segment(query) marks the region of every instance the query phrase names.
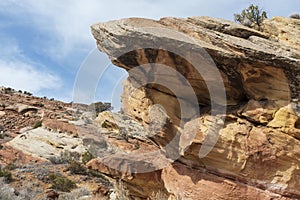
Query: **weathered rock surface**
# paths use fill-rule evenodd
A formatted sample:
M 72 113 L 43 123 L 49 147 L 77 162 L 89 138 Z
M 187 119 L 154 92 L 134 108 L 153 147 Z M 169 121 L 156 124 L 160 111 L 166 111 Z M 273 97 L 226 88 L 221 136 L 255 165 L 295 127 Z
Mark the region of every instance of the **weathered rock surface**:
M 217 199 L 248 200 L 252 200 L 263 199 L 267 200 L 272 199 L 287 199 L 279 195 L 273 194 L 263 190 L 258 189 L 252 186 L 247 185 L 224 178 L 208 173 L 204 170 L 197 170 L 178 163 L 174 163 L 174 164 L 162 170 L 162 181 L 167 191 L 177 197 L 188 200 L 203 199 Z
M 158 104 L 164 108 L 168 121 L 164 124 L 165 128 L 152 138 L 161 148 L 179 133 L 178 148 L 181 154 L 180 163 L 154 171 L 158 186 L 163 184 L 163 193 L 171 198 L 178 195 L 186 199 L 201 199 L 213 194 L 216 199 L 300 199 L 300 148 L 300 129 L 299 108 L 300 47 L 299 39 L 300 25 L 299 20 L 278 17 L 264 22 L 263 33 L 229 21 L 204 17 L 192 17 L 187 19 L 165 18 L 157 20 L 133 18 L 92 25 L 92 32 L 97 42 L 99 50 L 108 54 L 114 64 L 127 70 L 130 78 L 124 83 L 124 92 L 122 98 L 123 112 L 147 125 L 151 123 L 150 117 L 151 106 Z M 149 197 L 152 185 L 147 185 L 147 177 L 144 182 L 133 172 L 132 179 L 127 179 L 128 171 L 116 171 L 102 165 L 108 162 L 116 169 L 128 169 L 134 168 L 133 162 L 120 156 L 114 156 L 90 162 L 89 166 L 96 170 L 124 180 L 128 183 L 132 196 Z M 202 158 L 199 154 L 200 149 L 206 145 L 205 140 L 217 140 L 209 154 Z M 212 111 L 210 105 L 217 105 L 220 109 L 227 105 L 227 112 L 217 114 L 215 106 Z M 181 75 L 170 73 L 166 66 L 177 71 Z M 200 104 L 201 115 L 193 109 Z M 223 81 L 226 101 L 222 97 L 222 86 Z M 196 102 L 192 101 L 194 93 L 197 98 Z M 203 69 L 199 74 L 198 66 Z M 217 69 L 218 75 L 211 69 Z M 218 121 L 224 121 L 223 127 Z M 190 87 L 195 93 L 189 92 Z M 148 66 L 143 68 L 138 66 Z
M 182 73 L 191 84 L 196 93 L 199 98 L 199 103 L 208 104 L 209 96 L 207 96 L 207 89 L 203 83 L 203 78 L 197 75 L 191 65 L 181 57 L 172 55 L 172 52 L 167 52 L 162 48 L 167 47 L 177 48 L 182 45 L 180 52 L 198 53 L 200 55 L 204 54 L 200 51 L 205 49 L 213 59 L 223 78 L 229 104 L 236 104 L 245 98 L 249 98 L 257 100 L 265 99 L 272 100 L 289 100 L 291 97 L 291 91 L 296 91 L 299 86 L 291 84 L 289 86 L 290 81 L 297 80 L 297 75 L 299 71 L 299 51 L 295 48 L 290 48 L 278 42 L 273 41 L 267 38 L 272 36 L 252 30 L 228 21 L 222 20 L 216 20 L 205 17 L 195 17 L 186 19 L 164 18 L 158 21 L 143 19 L 125 19 L 96 25 L 92 26 L 92 31 L 97 41 L 99 49 L 110 56 L 114 64 L 123 67 L 128 70 L 136 66 L 153 62 L 167 65 L 176 69 Z M 149 49 L 150 43 L 159 43 L 161 49 Z M 165 93 L 167 92 L 156 86 L 153 87 L 161 92 Z M 290 41 L 297 38 L 296 34 L 290 37 Z M 171 31 L 165 31 L 170 30 L 177 34 L 168 35 Z M 170 78 L 173 82 L 178 79 Z M 188 42 L 186 38 L 192 38 Z M 127 51 L 132 49 L 132 53 Z M 178 86 L 184 88 L 185 85 Z M 238 32 L 243 35 L 237 35 Z M 144 50 L 135 50 L 140 48 Z M 294 96 L 299 94 L 293 93 Z
M 52 157 L 58 157 L 65 151 L 76 153 L 80 155 L 84 154 L 87 150 L 83 143 L 82 139 L 69 135 L 65 133 L 53 132 L 47 130 L 43 128 L 37 128 L 24 133 L 16 137 L 7 144 L 12 147 L 30 155 L 47 159 L 49 159 Z

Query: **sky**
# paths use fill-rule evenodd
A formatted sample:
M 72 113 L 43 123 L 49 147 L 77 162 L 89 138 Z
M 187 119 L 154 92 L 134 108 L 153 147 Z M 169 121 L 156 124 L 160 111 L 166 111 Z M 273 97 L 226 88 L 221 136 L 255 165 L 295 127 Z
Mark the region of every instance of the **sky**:
M 130 17 L 140 17 L 156 19 L 168 16 L 178 17 L 201 16 L 208 16 L 233 20 L 233 13 L 238 13 L 252 3 L 257 5 L 268 13 L 268 17 L 279 16 L 288 16 L 293 13 L 300 13 L 300 0 L 258 0 L 252 1 L 240 0 L 155 0 L 43 0 L 0 0 L 0 86 L 11 87 L 17 90 L 29 91 L 36 96 L 45 96 L 66 102 L 79 101 L 86 103 L 97 101 L 113 102 L 115 109 L 120 107 L 121 81 L 127 77 L 125 71 L 112 65 L 106 56 L 96 49 L 96 43 L 90 32 L 90 25 L 100 22 Z M 79 89 L 84 90 L 88 87 L 92 80 L 98 84 L 91 86 L 92 90 L 91 96 L 84 99 L 84 95 L 74 97 L 74 88 L 78 88 L 80 84 L 86 85 Z

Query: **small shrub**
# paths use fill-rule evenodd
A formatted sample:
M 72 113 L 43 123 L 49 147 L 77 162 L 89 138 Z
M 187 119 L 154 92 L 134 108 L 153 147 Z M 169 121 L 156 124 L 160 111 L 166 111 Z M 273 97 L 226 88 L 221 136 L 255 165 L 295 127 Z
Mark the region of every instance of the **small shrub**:
M 32 93 L 25 91 L 24 90 L 24 94 L 30 96 L 32 96 Z
M 34 183 L 29 182 L 28 181 L 26 185 L 21 185 L 23 186 L 18 187 L 18 190 L 15 189 L 8 184 L 3 181 L 4 180 L 0 178 L 0 199 L 7 200 L 29 200 L 36 199 L 35 197 L 42 192 L 42 191 L 35 187 Z
M 94 198 L 84 198 L 85 195 L 86 196 L 90 196 L 91 194 L 91 193 L 87 188 L 81 187 L 83 188 L 79 188 L 75 189 L 69 193 L 64 193 L 60 194 L 58 200 L 72 200 L 83 199 L 87 199 L 91 200 L 93 199 L 97 200 Z M 81 198 L 82 196 L 83 198 Z
M 44 104 L 42 103 L 34 103 L 33 106 L 38 107 L 44 107 Z
M 42 121 L 37 121 L 34 126 L 33 128 L 35 129 L 41 127 L 42 125 Z
M 4 91 L 5 94 L 9 94 L 13 92 L 13 89 L 9 87 L 7 88 L 5 88 Z
M 300 19 L 300 14 L 296 13 L 292 14 L 288 17 L 295 19 Z
M 155 193 L 153 192 L 149 198 L 149 200 L 159 200 L 157 199 L 162 200 L 168 200 L 168 196 L 164 191 L 160 190 L 159 191 Z
M 5 137 L 3 133 L 0 133 L 0 139 L 4 139 L 4 137 Z
M 82 156 L 82 163 L 85 164 L 89 162 L 91 160 L 95 158 L 88 150 L 87 152 L 85 152 Z
M 251 28 L 256 28 L 259 30 L 261 30 L 261 25 L 263 21 L 263 20 L 267 19 L 267 15 L 266 11 L 264 11 L 257 6 L 254 6 L 252 3 L 248 8 L 243 10 L 240 14 L 234 14 L 234 19 L 235 21 L 240 23 Z
M 86 175 L 87 173 L 86 167 L 80 163 L 74 160 L 70 162 L 67 169 L 73 174 L 75 174 Z
M 138 140 L 136 140 L 135 144 L 134 142 L 134 146 L 133 150 L 135 150 L 140 149 L 140 145 Z
M 77 156 L 73 154 L 69 151 L 64 151 L 60 153 L 60 156 L 54 156 L 49 158 L 49 160 L 50 160 L 52 164 L 65 164 L 70 163 L 73 159 L 74 156 L 76 158 Z
M 57 190 L 64 192 L 69 192 L 73 189 L 77 187 L 76 186 L 75 182 L 74 182 L 66 177 L 60 174 L 59 174 L 51 173 L 53 174 L 49 174 L 49 178 L 51 182 L 51 188 Z
M 6 169 L 0 169 L 0 177 L 3 177 L 5 182 L 8 183 L 12 181 L 12 176 L 11 172 Z
M 101 177 L 101 173 L 95 170 L 91 169 L 89 169 L 88 172 L 88 174 L 94 177 Z
M 115 184 L 115 188 L 116 200 L 119 200 L 130 199 L 130 196 L 129 191 L 121 180 L 119 181 Z
M 106 120 L 102 123 L 101 127 L 104 128 L 108 128 L 109 126 L 106 121 Z
M 17 168 L 17 166 L 15 165 L 16 164 L 10 163 L 4 167 L 4 169 L 9 170 L 13 170 Z
M 0 146 L 0 150 L 3 149 L 3 145 L 1 143 Z

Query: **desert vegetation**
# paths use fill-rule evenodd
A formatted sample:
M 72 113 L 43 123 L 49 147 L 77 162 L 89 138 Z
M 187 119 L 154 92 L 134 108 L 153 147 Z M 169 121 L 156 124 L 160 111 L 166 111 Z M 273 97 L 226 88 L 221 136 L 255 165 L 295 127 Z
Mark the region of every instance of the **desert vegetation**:
M 266 11 L 263 10 L 259 8 L 259 7 L 252 4 L 247 8 L 245 9 L 239 14 L 234 14 L 234 20 L 239 23 L 246 26 L 260 30 L 261 30 L 261 25 L 263 21 L 263 20 L 267 19 L 267 15 Z

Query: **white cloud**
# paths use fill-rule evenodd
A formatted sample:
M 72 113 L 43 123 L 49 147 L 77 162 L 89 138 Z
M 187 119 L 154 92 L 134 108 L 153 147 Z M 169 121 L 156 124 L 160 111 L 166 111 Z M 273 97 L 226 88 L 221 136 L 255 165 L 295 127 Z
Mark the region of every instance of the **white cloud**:
M 20 89 L 25 91 L 29 91 L 33 93 L 37 93 L 44 89 L 57 89 L 61 87 L 61 83 L 60 79 L 56 76 L 47 72 L 39 70 L 27 63 L 19 61 L 8 61 L 0 60 L 0 83 L 5 86 L 14 88 L 18 90 Z
M 52 41 L 40 41 L 40 44 L 43 48 L 45 53 L 52 57 L 55 60 L 63 60 L 69 57 L 73 51 L 85 51 L 86 53 L 95 46 L 95 42 L 90 32 L 90 25 L 100 22 L 127 17 L 139 17 L 158 18 L 166 16 L 183 16 L 207 14 L 207 5 L 213 9 L 210 10 L 216 12 L 217 8 L 216 4 L 224 1 L 217 0 L 213 3 L 204 3 L 204 1 L 191 0 L 186 2 L 175 0 L 156 1 L 144 0 L 132 0 L 128 1 L 120 0 L 63 0 L 45 0 L 41 1 L 31 0 L 22 1 L 6 0 L 1 4 L 0 11 L 5 12 L 11 15 L 26 17 L 22 20 L 27 20 L 31 21 L 33 27 L 51 36 Z M 225 5 L 228 3 L 222 3 Z
M 41 64 L 35 63 L 23 55 L 21 50 L 14 39 L 1 35 L 1 39 L 0 42 L 1 46 L 0 53 L 0 85 L 13 88 L 19 90 L 19 89 L 31 92 L 36 94 L 42 90 L 47 89 L 57 89 L 61 86 L 62 82 L 58 76 L 50 72 Z
M 154 0 L 131 0 L 127 1 L 121 0 L 53 0 L 45 0 L 41 1 L 31 0 L 22 1 L 10 0 L 5 0 L 0 2 L 0 11 L 8 13 L 11 15 L 16 15 L 27 18 L 32 22 L 32 26 L 51 36 L 52 41 L 40 41 L 41 49 L 52 58 L 60 61 L 68 58 L 75 51 L 87 53 L 95 46 L 95 42 L 90 32 L 90 25 L 96 23 L 120 18 L 137 16 L 138 17 L 158 18 L 166 16 L 172 16 L 183 17 L 199 15 L 207 15 L 217 17 L 224 17 L 228 19 L 233 19 L 233 13 L 238 12 L 250 4 L 249 2 L 242 2 L 238 0 L 233 0 L 229 3 L 223 0 L 215 0 L 211 1 L 201 0 L 191 0 L 187 1 L 177 0 L 166 0 L 162 1 Z M 276 10 L 275 16 L 283 5 L 286 9 L 290 8 L 292 13 L 295 6 L 295 0 L 290 0 L 283 2 L 278 1 L 272 2 L 268 0 L 254 0 L 259 4 L 271 12 Z

